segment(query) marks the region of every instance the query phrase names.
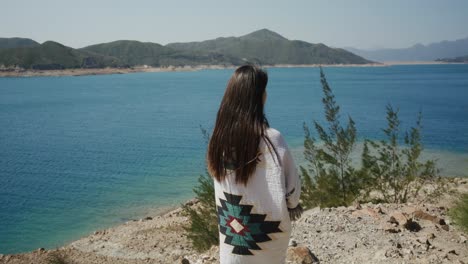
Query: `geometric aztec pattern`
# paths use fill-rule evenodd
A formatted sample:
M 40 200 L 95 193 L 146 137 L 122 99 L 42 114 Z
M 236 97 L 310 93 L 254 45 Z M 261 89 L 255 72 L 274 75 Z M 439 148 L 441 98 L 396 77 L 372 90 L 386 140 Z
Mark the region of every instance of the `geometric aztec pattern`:
M 257 243 L 273 240 L 267 235 L 273 233 L 282 232 L 278 227 L 281 221 L 265 221 L 266 214 L 256 214 L 250 213 L 254 205 L 240 204 L 242 196 L 235 195 L 224 192 L 226 200 L 220 199 L 221 206 L 217 206 L 218 217 L 220 232 L 226 236 L 224 243 L 234 246 L 232 253 L 240 255 L 253 255 L 252 250 L 262 250 Z

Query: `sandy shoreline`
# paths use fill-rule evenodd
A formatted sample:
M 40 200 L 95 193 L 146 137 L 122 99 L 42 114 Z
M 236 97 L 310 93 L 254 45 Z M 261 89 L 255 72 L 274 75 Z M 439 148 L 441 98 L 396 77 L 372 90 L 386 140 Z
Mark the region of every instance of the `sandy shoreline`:
M 183 71 L 193 71 L 198 69 L 194 67 L 168 67 L 164 68 L 146 67 L 135 67 L 131 68 L 113 68 L 91 69 L 74 69 L 52 70 L 14 70 L 8 71 L 6 70 L 0 71 L 0 77 L 37 77 L 70 76 L 98 75 L 121 74 L 143 72 L 160 72 Z
M 314 208 L 306 211 L 299 221 L 294 224 L 287 258 L 302 257 L 298 252 L 305 248 L 311 252 L 323 263 L 403 263 L 464 263 L 468 258 L 468 247 L 467 236 L 458 227 L 453 225 L 446 212 L 451 205 L 453 196 L 448 194 L 453 192 L 464 193 L 468 192 L 468 182 L 466 178 L 449 179 L 449 192 L 435 200 L 417 200 L 404 204 L 367 204 L 333 208 Z M 218 247 L 214 246 L 208 252 L 200 253 L 193 249 L 183 228 L 187 223 L 187 218 L 179 207 L 164 213 L 153 214 L 138 220 L 131 220 L 121 224 L 93 232 L 70 243 L 54 249 L 39 249 L 26 253 L 6 255 L 0 254 L 0 263 L 7 263 L 11 264 L 22 263 L 50 264 L 50 256 L 59 256 L 64 259 L 64 263 L 109 264 L 180 263 L 219 263 Z M 401 224 L 390 224 L 391 216 L 397 214 L 411 216 L 421 227 L 421 231 L 409 231 Z M 197 206 L 197 201 L 193 199 L 185 203 L 190 206 Z M 288 261 L 288 263 L 310 263 L 306 262 Z M 430 185 L 425 190 L 435 190 Z M 445 224 L 437 219 L 445 219 Z
M 198 66 L 189 66 L 177 67 L 173 66 L 163 67 L 146 67 L 140 66 L 129 68 L 111 68 L 89 69 L 74 69 L 52 70 L 0 70 L 0 77 L 38 77 L 45 76 L 49 77 L 56 76 L 75 76 L 96 75 L 121 74 L 143 72 L 170 72 L 193 71 L 216 69 L 232 69 L 238 67 L 231 65 L 202 65 Z M 461 64 L 459 63 L 451 63 L 432 61 L 416 61 L 414 62 L 391 62 L 362 64 L 300 64 L 296 65 L 288 64 L 264 65 L 262 66 L 266 68 L 297 68 L 320 67 L 318 66 L 327 67 L 381 67 L 399 65 L 424 65 L 447 64 Z

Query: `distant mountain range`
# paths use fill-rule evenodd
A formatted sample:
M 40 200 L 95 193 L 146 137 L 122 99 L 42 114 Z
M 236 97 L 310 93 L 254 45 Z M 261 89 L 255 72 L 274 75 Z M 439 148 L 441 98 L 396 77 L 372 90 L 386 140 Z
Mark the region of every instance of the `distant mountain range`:
M 146 65 L 158 67 L 163 66 L 205 65 L 217 65 L 221 64 L 236 65 L 244 63 L 240 58 L 233 57 L 228 55 L 215 52 L 208 52 L 193 50 L 179 50 L 175 49 L 155 43 L 148 42 L 144 43 L 138 41 L 122 40 L 112 42 L 93 45 L 80 49 L 78 51 L 91 52 L 116 58 L 122 66 L 127 67 L 142 65 Z
M 0 65 L 7 67 L 19 66 L 19 67 L 27 69 L 38 69 L 43 70 L 58 69 L 81 68 L 121 67 L 120 61 L 116 58 L 94 53 L 89 51 L 83 51 L 74 49 L 52 41 L 48 41 L 41 44 L 15 48 L 10 48 L 0 49 Z
M 468 55 L 464 56 L 463 56 L 448 58 L 442 58 L 435 60 L 438 61 L 442 62 L 457 63 L 468 63 Z
M 189 51 L 216 52 L 249 61 L 252 61 L 264 64 L 363 64 L 371 62 L 343 49 L 335 48 L 331 48 L 323 44 L 312 44 L 304 41 L 296 40 L 289 40 L 278 34 L 267 29 L 263 29 L 240 37 L 219 38 L 200 42 L 178 43 L 171 43 L 166 46 L 178 50 Z
M 278 34 L 267 29 L 262 29 L 240 37 L 219 38 L 200 42 L 178 43 L 172 43 L 164 46 L 156 43 L 123 40 L 93 45 L 79 49 L 68 47 L 56 42 L 48 41 L 40 44 L 31 39 L 17 38 L 0 38 L 0 67 L 7 68 L 18 67 L 26 69 L 44 69 L 94 68 L 115 67 L 130 67 L 142 65 L 157 67 L 173 66 L 222 65 L 238 65 L 248 62 L 264 65 L 289 64 L 297 65 L 302 64 L 363 64 L 372 62 L 345 50 L 337 48 L 331 48 L 323 44 L 314 44 L 297 40 L 289 40 Z
M 33 40 L 25 38 L 0 38 L 0 49 L 16 48 L 27 47 L 31 47 L 39 45 L 39 43 Z
M 418 44 L 408 48 L 396 49 L 388 49 L 366 50 L 351 48 L 344 48 L 347 50 L 367 59 L 381 62 L 394 61 L 433 61 L 440 58 L 446 58 L 462 56 L 468 54 L 468 36 L 467 38 L 451 41 L 443 41 L 426 45 Z

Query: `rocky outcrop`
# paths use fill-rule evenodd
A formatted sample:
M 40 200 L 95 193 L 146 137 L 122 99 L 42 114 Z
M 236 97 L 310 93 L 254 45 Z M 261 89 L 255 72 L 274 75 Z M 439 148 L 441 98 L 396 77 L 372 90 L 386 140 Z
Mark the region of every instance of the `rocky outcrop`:
M 300 247 L 292 246 L 294 247 L 289 247 L 287 251 L 287 262 L 293 264 L 306 264 L 319 263 L 319 259 L 314 255 L 308 247 L 304 246 L 298 246 Z

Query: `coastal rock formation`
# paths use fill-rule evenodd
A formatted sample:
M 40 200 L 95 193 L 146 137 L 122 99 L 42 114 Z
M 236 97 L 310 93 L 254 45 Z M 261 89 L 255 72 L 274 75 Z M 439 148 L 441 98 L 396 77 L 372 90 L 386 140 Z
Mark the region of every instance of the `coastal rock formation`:
M 302 217 L 293 224 L 293 231 L 287 258 L 288 263 L 460 263 L 468 263 L 468 247 L 467 236 L 457 226 L 453 226 L 447 213 L 451 203 L 450 196 L 446 195 L 436 202 L 418 202 L 402 204 L 358 204 L 348 207 L 326 208 L 315 208 L 305 211 Z M 215 245 L 207 252 L 199 253 L 192 249 L 191 245 L 184 232 L 183 226 L 188 220 L 179 207 L 163 215 L 146 217 L 104 230 L 100 230 L 60 248 L 52 250 L 39 249 L 31 253 L 12 255 L 0 255 L 0 263 L 55 263 L 85 263 L 89 264 L 108 263 L 219 263 L 218 250 Z M 452 183 L 460 192 L 468 192 L 468 182 L 458 179 Z M 192 200 L 189 205 L 196 206 L 198 201 Z M 61 259 L 65 262 L 56 262 Z

